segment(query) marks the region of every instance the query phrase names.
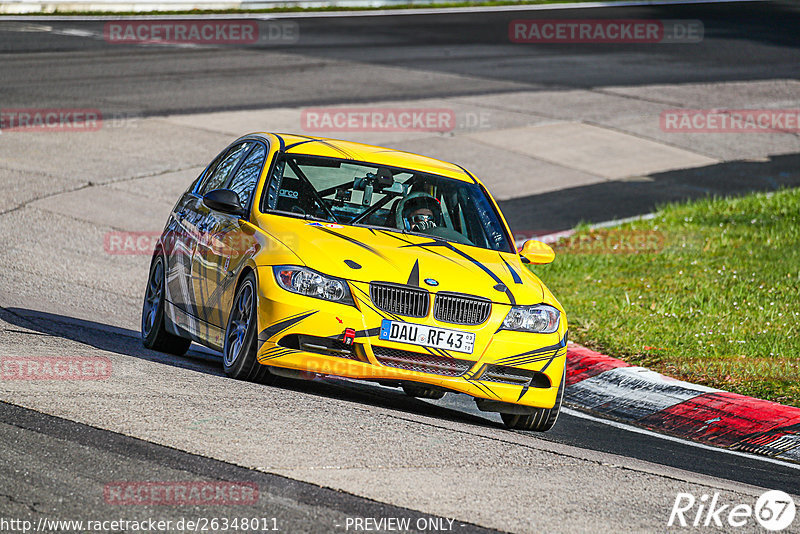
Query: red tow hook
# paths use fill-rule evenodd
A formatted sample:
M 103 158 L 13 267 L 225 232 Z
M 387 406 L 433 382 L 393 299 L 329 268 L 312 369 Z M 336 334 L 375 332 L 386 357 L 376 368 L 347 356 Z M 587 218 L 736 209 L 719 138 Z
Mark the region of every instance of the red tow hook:
M 343 335 L 342 340 L 344 344 L 349 346 L 353 344 L 355 337 L 355 330 L 352 328 L 345 328 Z

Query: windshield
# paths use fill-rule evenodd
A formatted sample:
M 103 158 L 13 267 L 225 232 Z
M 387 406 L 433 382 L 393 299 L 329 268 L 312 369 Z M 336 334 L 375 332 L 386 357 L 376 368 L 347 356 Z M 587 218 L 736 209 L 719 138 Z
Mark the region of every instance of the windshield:
M 398 231 L 422 234 L 453 242 L 506 252 L 513 252 L 510 242 L 495 210 L 483 190 L 479 185 L 414 171 L 342 160 L 301 155 L 279 155 L 264 196 L 264 211 L 271 210 L 311 219 L 318 219 L 342 224 L 375 226 Z

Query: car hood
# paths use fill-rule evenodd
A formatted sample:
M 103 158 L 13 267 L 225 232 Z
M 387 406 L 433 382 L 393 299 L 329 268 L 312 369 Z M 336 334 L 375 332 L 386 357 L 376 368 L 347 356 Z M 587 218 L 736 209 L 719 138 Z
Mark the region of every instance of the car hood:
M 540 280 L 521 264 L 519 256 L 445 241 L 429 237 L 373 228 L 358 227 L 316 222 L 268 214 L 262 227 L 282 242 L 296 254 L 305 265 L 322 273 L 357 282 L 369 282 L 378 281 L 422 286 L 434 292 L 447 291 L 476 295 L 504 304 L 535 304 L 543 301 L 545 292 Z

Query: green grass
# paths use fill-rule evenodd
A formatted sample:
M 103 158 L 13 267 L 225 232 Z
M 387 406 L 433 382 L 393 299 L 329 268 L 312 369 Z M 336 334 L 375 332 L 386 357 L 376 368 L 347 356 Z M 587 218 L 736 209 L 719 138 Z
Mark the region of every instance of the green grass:
M 598 0 L 512 0 L 458 1 L 453 2 L 445 1 L 440 2 L 435 0 L 427 1 L 423 0 L 418 2 L 374 7 L 334 6 L 305 7 L 293 6 L 279 6 L 261 9 L 180 10 L 136 12 L 132 11 L 58 11 L 46 13 L 28 13 L 12 14 L 16 16 L 43 16 L 50 15 L 67 16 L 71 15 L 80 16 L 88 16 L 111 15 L 120 16 L 143 15 L 203 15 L 226 14 L 271 13 L 305 12 L 348 11 L 410 9 L 435 8 L 453 8 L 483 6 L 528 5 L 593 2 Z M 624 1 L 622 0 L 609 0 L 613 1 Z
M 718 198 L 665 206 L 651 220 L 634 222 L 609 230 L 593 230 L 581 226 L 576 236 L 554 246 L 557 255 L 554 264 L 533 268 L 564 305 L 570 324 L 571 339 L 594 349 L 676 378 L 800 407 L 800 189 L 734 198 Z

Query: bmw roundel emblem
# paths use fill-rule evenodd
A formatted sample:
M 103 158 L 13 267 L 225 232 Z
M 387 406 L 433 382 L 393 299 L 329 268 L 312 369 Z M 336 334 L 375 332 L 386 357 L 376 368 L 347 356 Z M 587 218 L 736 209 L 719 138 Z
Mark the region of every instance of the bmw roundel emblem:
M 425 283 L 431 286 L 438 286 L 439 284 L 440 283 L 436 280 L 431 278 L 428 278 L 424 280 Z

